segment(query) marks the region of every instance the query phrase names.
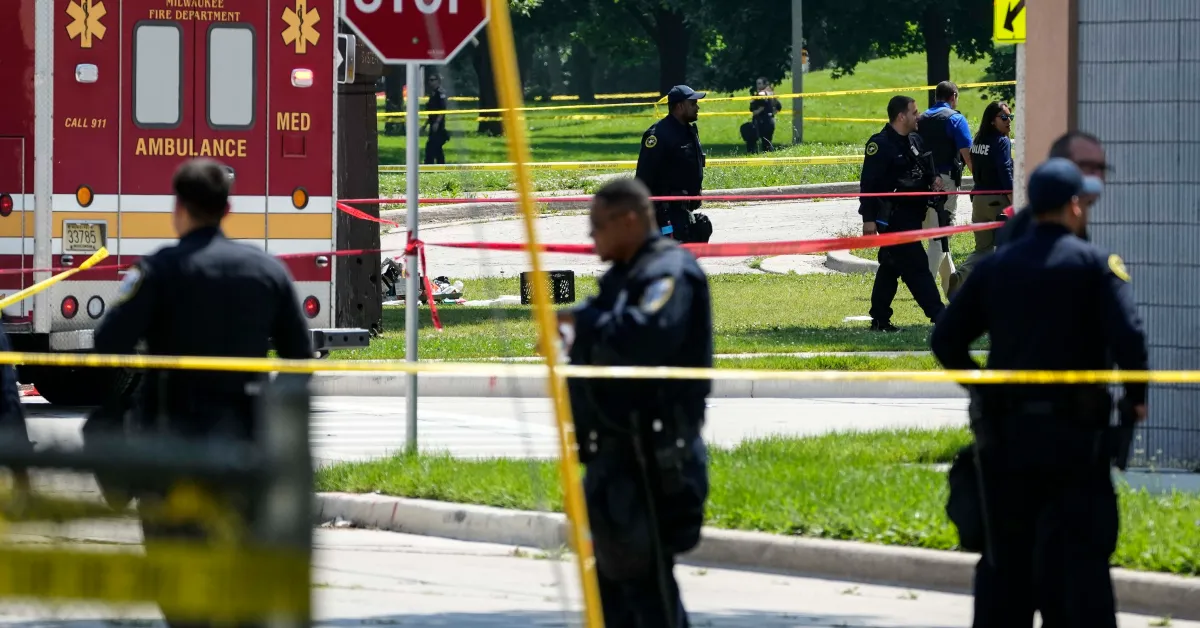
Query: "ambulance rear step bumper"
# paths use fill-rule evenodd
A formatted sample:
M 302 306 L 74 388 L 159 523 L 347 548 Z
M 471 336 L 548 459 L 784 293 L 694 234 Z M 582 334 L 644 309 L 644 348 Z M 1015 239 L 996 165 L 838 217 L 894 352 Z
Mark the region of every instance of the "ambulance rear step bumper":
M 314 351 L 321 353 L 339 349 L 364 348 L 369 347 L 370 333 L 367 329 L 342 328 L 310 329 Z M 78 330 L 66 332 L 54 332 L 49 335 L 49 350 L 54 351 L 70 352 L 91 351 L 94 347 L 93 330 Z M 6 324 L 8 333 L 20 333 L 25 330 L 12 329 Z
M 364 348 L 369 347 L 370 334 L 369 330 L 363 329 L 312 329 L 312 344 L 315 352 L 324 352 L 337 349 Z

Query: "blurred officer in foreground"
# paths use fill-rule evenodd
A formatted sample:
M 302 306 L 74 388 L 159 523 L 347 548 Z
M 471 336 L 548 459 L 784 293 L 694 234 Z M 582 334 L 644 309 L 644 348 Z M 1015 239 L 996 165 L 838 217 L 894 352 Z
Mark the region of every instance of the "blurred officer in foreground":
M 927 192 L 940 185 L 929 154 L 925 151 L 920 136 L 915 133 L 918 113 L 914 99 L 906 96 L 894 96 L 888 104 L 889 123 L 867 142 L 859 190 L 864 193 Z M 870 313 L 872 330 L 890 332 L 900 331 L 891 323 L 892 307 L 899 281 L 903 281 L 930 321 L 934 321 L 945 307 L 929 269 L 921 243 L 915 242 L 881 247 L 878 256 L 879 265 L 872 288 Z M 871 235 L 920 229 L 930 197 L 918 196 L 900 197 L 861 197 L 859 213 L 863 216 L 863 235 Z
M 445 164 L 446 160 L 443 147 L 449 141 L 450 136 L 445 124 L 447 117 L 443 114 L 428 115 L 425 125 L 428 130 L 428 138 L 426 142 L 424 164 Z M 427 77 L 427 85 L 429 96 L 426 107 L 426 111 L 443 111 L 448 109 L 448 99 L 445 91 L 442 87 L 440 74 L 433 72 Z
M 1076 164 L 1085 176 L 1095 178 L 1101 183 L 1106 182 L 1106 175 L 1111 169 L 1106 160 L 1106 154 L 1102 144 L 1098 138 L 1088 133 L 1076 130 L 1068 132 L 1055 140 L 1049 151 L 1049 158 L 1066 158 Z M 1032 231 L 1034 225 L 1033 214 L 1023 207 L 1013 215 L 998 231 L 996 237 L 996 246 L 1001 247 Z M 1099 195 L 1085 195 L 1080 200 L 1088 208 L 1098 200 Z M 1079 237 L 1090 239 L 1086 229 Z
M 973 162 L 974 190 L 996 192 L 1000 194 L 975 194 L 971 195 L 972 207 L 972 223 L 986 223 L 1000 220 L 1002 211 L 1012 203 L 1013 175 L 1014 167 L 1009 136 L 1013 116 L 1006 102 L 994 101 L 986 107 L 971 149 Z M 952 296 L 975 264 L 995 249 L 996 230 L 974 231 L 975 249 L 950 277 L 947 295 Z
M 974 628 L 1031 626 L 1034 610 L 1040 611 L 1044 624 L 1064 628 L 1116 628 L 1115 605 L 1108 564 L 1118 537 L 1118 509 L 1109 467 L 1117 453 L 1111 424 L 1112 400 L 1105 385 L 976 385 L 972 391 L 971 423 L 982 490 L 984 545 L 975 580 Z M 1123 370 L 1147 370 L 1147 343 L 1122 261 L 1078 237 L 1087 229 L 1088 213 L 1079 198 L 1099 192 L 1099 181 L 1085 177 L 1071 161 L 1055 157 L 1035 169 L 1029 184 L 1030 207 L 1035 223 L 1033 232 L 981 261 L 936 324 L 931 339 L 932 352 L 947 369 L 978 369 L 968 350 L 972 342 L 986 333 L 992 342 L 986 368 L 1002 370 L 1110 370 L 1110 357 Z M 1138 421 L 1145 420 L 1146 384 L 1125 384 L 1121 406 Z
M 712 387 L 708 380 L 633 380 L 578 378 L 568 381 L 576 431 L 580 436 L 580 459 L 587 467 L 584 484 L 606 625 L 639 628 L 679 628 L 689 625 L 673 572 L 675 556 L 698 545 L 708 491 L 707 455 L 701 432 L 705 416 L 705 400 Z M 712 367 L 713 343 L 710 295 L 707 278 L 692 255 L 674 242 L 658 235 L 647 189 L 635 179 L 619 179 L 604 186 L 596 195 L 590 212 L 591 232 L 599 258 L 614 265 L 601 279 L 599 295 L 577 308 L 558 313 L 572 365 Z
M 21 402 L 15 368 L 11 365 L 0 365 L 0 441 L 25 451 L 30 451 L 33 444 L 30 440 Z M 16 502 L 15 507 L 20 508 L 20 502 L 29 496 L 30 482 L 28 471 L 22 467 L 10 467 L 13 480 L 13 491 Z M 0 327 L 0 352 L 12 352 L 12 346 L 5 331 Z M 0 465 L 4 464 L 4 460 L 0 460 Z
M 697 121 L 699 109 L 698 100 L 705 97 L 705 92 L 696 92 L 686 85 L 678 85 L 667 93 L 669 115 L 654 124 L 644 133 L 635 176 L 646 185 L 652 196 L 686 196 L 697 197 L 701 194 L 706 159 L 698 135 Z M 700 200 L 655 202 L 656 221 L 663 234 L 682 242 L 708 242 L 713 230 L 712 224 L 705 215 L 693 212 L 701 206 Z
M 944 191 L 956 192 L 961 184 L 964 166 L 974 171 L 970 149 L 972 141 L 969 125 L 964 115 L 956 110 L 959 95 L 957 86 L 951 81 L 942 81 L 935 88 L 935 105 L 922 114 L 918 122 L 918 131 L 925 143 L 926 148 L 932 152 L 936 168 Z M 929 243 L 928 261 L 931 274 L 940 279 L 942 287 L 948 294 L 950 277 L 955 271 L 949 248 L 949 238 L 940 238 Z M 953 225 L 957 198 L 949 195 L 940 195 L 935 198 L 921 226 L 926 229 Z
M 197 159 L 183 163 L 174 175 L 174 226 L 181 240 L 139 261 L 122 280 L 116 305 L 105 315 L 95 332 L 95 350 L 100 353 L 129 354 L 144 339 L 148 355 L 266 358 L 273 345 L 280 358 L 301 359 L 312 358 L 311 337 L 285 265 L 262 250 L 226 239 L 219 225 L 229 210 L 230 183 L 224 168 L 213 160 Z M 138 428 L 194 440 L 217 439 L 251 440 L 255 437 L 256 402 L 253 388 L 267 382 L 266 374 L 167 370 L 148 373 L 143 380 L 135 414 Z M 196 524 L 171 524 L 144 518 L 143 529 L 151 553 L 153 540 L 203 538 L 208 533 Z M 247 523 L 253 519 L 254 506 L 235 491 L 223 491 L 224 496 Z M 141 503 L 154 504 L 163 498 L 162 487 L 146 487 Z

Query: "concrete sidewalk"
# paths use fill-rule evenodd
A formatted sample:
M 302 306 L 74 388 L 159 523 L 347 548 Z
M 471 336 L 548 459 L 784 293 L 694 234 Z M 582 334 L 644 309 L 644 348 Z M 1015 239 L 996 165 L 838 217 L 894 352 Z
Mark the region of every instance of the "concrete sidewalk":
M 714 565 L 803 574 L 816 577 L 960 593 L 969 592 L 978 555 L 973 554 L 733 531 L 705 527 L 700 546 L 682 557 L 683 564 Z M 360 527 L 470 541 L 531 547 L 552 551 L 568 545 L 565 518 L 560 514 L 507 510 L 495 508 L 368 495 L 322 493 L 317 495 L 318 523 L 339 520 Z M 1112 572 L 1121 611 L 1200 621 L 1200 579 L 1118 569 Z

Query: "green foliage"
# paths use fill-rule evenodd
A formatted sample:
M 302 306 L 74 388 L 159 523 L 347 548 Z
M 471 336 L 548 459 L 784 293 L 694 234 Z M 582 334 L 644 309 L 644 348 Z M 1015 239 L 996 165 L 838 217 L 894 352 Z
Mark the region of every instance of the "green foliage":
M 994 51 L 986 68 L 985 80 L 989 82 L 1010 81 L 1016 80 L 1016 46 L 997 46 Z M 1015 108 L 1015 100 L 1016 90 L 1015 86 L 999 86 L 997 87 L 983 88 L 980 97 L 985 100 L 1002 100 L 1008 102 L 1010 106 Z

